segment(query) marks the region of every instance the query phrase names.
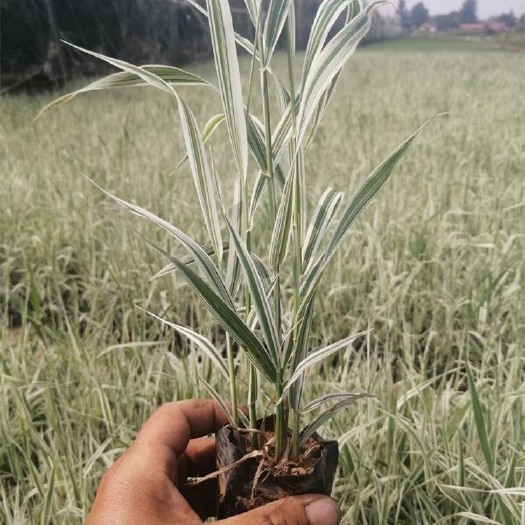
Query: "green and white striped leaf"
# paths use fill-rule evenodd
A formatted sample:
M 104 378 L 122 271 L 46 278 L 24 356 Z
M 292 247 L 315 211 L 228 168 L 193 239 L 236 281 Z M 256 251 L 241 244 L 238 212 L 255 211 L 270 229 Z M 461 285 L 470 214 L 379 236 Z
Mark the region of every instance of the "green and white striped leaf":
M 251 256 L 256 269 L 259 276 L 262 281 L 268 296 L 268 289 L 272 286 L 272 272 L 264 262 L 254 253 L 250 253 Z
M 205 144 L 213 134 L 218 127 L 225 121 L 225 116 L 222 112 L 210 118 L 206 124 L 203 130 L 202 135 L 202 139 Z
M 255 26 L 257 20 L 259 8 L 258 3 L 260 4 L 261 0 L 244 0 L 246 7 L 251 19 Z
M 316 290 L 324 270 L 348 234 L 352 225 L 366 208 L 377 193 L 388 179 L 394 168 L 404 155 L 419 133 L 432 119 L 430 119 L 406 140 L 379 165 L 365 180 L 350 200 L 342 213 L 337 226 L 330 239 L 328 247 L 320 258 L 306 273 L 301 286 L 301 292 L 302 302 L 300 310 L 304 309 L 309 302 L 309 298 Z
M 294 384 L 296 380 L 300 378 L 303 373 L 314 365 L 324 360 L 334 353 L 346 348 L 356 339 L 366 334 L 368 331 L 362 331 L 330 345 L 312 352 L 298 364 L 289 380 L 287 382 L 283 392 L 285 392 Z
M 71 100 L 81 94 L 96 91 L 127 87 L 143 87 L 150 84 L 135 73 L 124 71 L 109 75 L 97 80 L 82 88 L 58 98 L 43 108 L 37 115 L 36 119 L 46 112 L 59 106 Z M 198 76 L 175 67 L 159 65 L 142 65 L 141 69 L 160 78 L 166 83 L 178 86 L 202 86 L 215 88 L 205 80 Z
M 249 228 L 252 229 L 253 227 L 254 216 L 263 193 L 264 187 L 268 179 L 268 177 L 261 171 L 259 171 L 256 178 L 253 188 L 252 194 L 250 200 L 248 222 L 249 220 Z
M 210 384 L 200 377 L 197 381 L 202 384 L 208 393 L 217 403 L 221 408 L 223 412 L 227 417 L 230 425 L 237 426 L 238 422 L 233 419 L 231 412 L 231 408 L 229 408 L 224 400 L 220 395 Z
M 90 55 L 108 63 L 127 73 L 136 75 L 138 77 L 146 84 L 150 85 L 159 89 L 164 92 L 172 94 L 174 92 L 171 85 L 161 77 L 150 70 L 133 65 L 122 60 L 109 57 L 67 42 L 64 43 L 86 54 Z
M 334 417 L 340 412 L 353 404 L 360 399 L 367 397 L 369 395 L 364 393 L 343 400 L 336 404 L 334 406 L 322 413 L 301 431 L 299 441 L 300 445 L 304 444 L 314 433 L 321 426 L 326 423 Z
M 326 42 L 328 36 L 334 25 L 343 12 L 352 2 L 352 0 L 324 0 L 318 9 L 311 29 L 305 53 L 305 57 L 303 65 L 303 73 L 302 82 L 304 83 L 314 61 L 320 54 Z
M 237 44 L 242 48 L 249 53 L 250 56 L 255 56 L 256 60 L 260 62 L 260 55 L 259 51 L 250 40 L 235 32 L 235 40 Z M 249 10 L 250 18 L 252 18 L 252 13 L 255 13 L 253 20 L 254 26 L 258 26 L 256 22 L 258 10 L 257 2 L 254 0 L 245 0 L 246 5 L 250 4 Z M 208 13 L 207 9 L 200 5 L 194 0 L 186 0 L 191 5 L 200 13 L 209 19 Z
M 294 176 L 292 172 L 288 177 L 284 186 L 271 239 L 269 256 L 271 268 L 277 268 L 284 259 L 287 249 L 289 241 L 292 220 L 293 198 L 293 190 Z
M 85 177 L 91 183 L 115 202 L 132 213 L 140 217 L 147 219 L 161 227 L 172 236 L 185 248 L 206 277 L 213 288 L 220 296 L 226 302 L 233 308 L 233 302 L 219 273 L 217 268 L 208 254 L 192 239 L 179 229 L 163 219 L 148 211 L 136 205 L 130 203 L 113 195 L 102 188 L 89 178 Z
M 328 188 L 321 197 L 314 212 L 306 233 L 303 251 L 303 268 L 308 269 L 309 264 L 315 257 L 318 249 L 325 236 L 325 233 L 332 219 L 340 204 L 344 194 L 332 188 Z
M 333 234 L 327 251 L 328 257 L 331 257 L 338 249 L 348 233 L 351 227 L 363 212 L 388 179 L 397 163 L 401 160 L 420 132 L 433 118 L 426 122 L 393 152 L 368 176 L 354 195 L 342 213 L 338 225 Z
M 178 269 L 172 264 L 170 263 L 160 270 L 153 276 L 150 278 L 150 282 L 160 278 L 173 272 Z M 201 245 L 201 247 L 209 257 L 215 255 L 215 250 L 212 244 L 208 243 L 209 244 Z M 181 263 L 187 265 L 192 264 L 196 262 L 195 258 L 191 255 L 187 255 L 182 257 L 178 257 Z M 228 251 L 229 247 L 229 242 L 223 242 L 223 252 Z
M 227 363 L 215 346 L 205 337 L 195 332 L 189 328 L 173 323 L 156 315 L 151 312 L 144 310 L 147 313 L 164 324 L 170 327 L 180 334 L 184 336 L 194 343 L 205 355 L 211 359 L 215 366 L 222 374 L 227 381 L 230 381 Z
M 244 106 L 242 96 L 241 81 L 235 41 L 235 36 L 229 4 L 227 0 L 207 0 L 207 8 L 216 68 L 219 83 L 219 87 L 231 143 L 238 172 L 243 179 L 247 176 L 248 157 L 247 136 Z
M 268 65 L 270 62 L 281 33 L 288 14 L 289 7 L 291 0 L 271 0 L 267 13 L 263 35 L 264 45 L 265 43 L 264 62 L 264 66 Z
M 305 359 L 308 354 L 308 344 L 314 310 L 315 299 L 315 295 L 312 295 L 309 304 L 301 313 L 296 329 L 296 335 L 295 339 L 292 338 L 293 344 L 291 354 L 287 355 L 285 362 L 286 366 L 291 358 L 291 368 L 292 372 L 297 369 L 298 365 Z M 303 372 L 301 376 L 294 382 L 290 389 L 290 404 L 294 411 L 299 412 L 302 399 L 302 394 L 304 387 L 306 372 Z
M 183 133 L 189 162 L 202 213 L 210 240 L 219 261 L 222 259 L 222 237 L 219 219 L 219 214 L 217 206 L 215 186 L 213 174 L 210 168 L 202 138 L 194 116 L 189 107 L 178 94 L 175 94 L 178 102 Z
M 320 407 L 324 404 L 334 401 L 338 400 L 355 399 L 360 399 L 367 394 L 361 393 L 335 393 L 322 396 L 316 399 L 308 404 L 301 410 L 301 414 L 305 414 L 314 410 Z
M 287 366 L 291 362 L 292 371 L 296 369 L 299 363 L 306 357 L 308 350 L 308 342 L 310 334 L 315 300 L 315 296 L 312 295 L 309 304 L 304 308 L 299 317 L 295 327 L 295 334 L 292 332 L 289 336 L 286 342 L 286 351 L 284 359 L 284 366 Z
M 234 308 L 220 297 L 199 275 L 164 250 L 147 239 L 143 237 L 147 243 L 170 260 L 184 276 L 187 281 L 198 295 L 204 304 L 219 323 L 244 349 L 249 359 L 265 378 L 271 382 L 275 382 L 277 375 L 277 370 L 272 357 L 246 324 L 239 316 Z
M 305 77 L 302 90 L 301 103 L 298 115 L 298 131 L 297 144 L 300 145 L 305 136 L 307 128 L 325 92 L 329 87 L 333 79 L 341 70 L 353 53 L 362 39 L 370 29 L 373 11 L 381 5 L 389 3 L 385 0 L 377 0 L 365 9 L 349 23 L 342 28 L 333 39 L 329 41 L 312 63 Z
M 265 287 L 257 270 L 254 262 L 244 243 L 232 226 L 228 224 L 232 241 L 234 245 L 239 262 L 244 274 L 253 306 L 256 311 L 262 334 L 268 349 L 273 358 L 275 363 L 279 362 L 278 356 L 280 344 L 279 327 L 277 327 L 272 313 L 272 309 L 268 300 Z
M 240 271 L 239 270 L 239 260 L 235 253 L 235 249 L 230 249 L 228 255 L 227 269 L 226 282 L 228 289 L 233 296 L 235 296 L 239 282 Z M 242 196 L 241 181 L 239 177 L 236 177 L 234 184 L 232 212 L 230 222 L 237 231 L 239 231 L 241 226 L 242 210 Z
M 287 150 L 292 134 L 292 107 L 290 103 L 289 105 L 283 114 L 272 136 L 272 143 L 274 154 L 274 163 L 278 163 Z M 298 95 L 296 99 L 295 111 L 297 112 L 300 102 Z
M 267 164 L 264 127 L 258 119 L 252 115 L 246 113 L 247 124 L 248 144 L 254 158 L 261 171 L 267 176 L 268 169 Z M 284 185 L 284 180 L 285 178 L 281 167 L 276 161 L 274 165 L 274 170 L 276 178 L 281 187 Z
M 205 145 L 218 127 L 224 122 L 225 118 L 224 114 L 220 113 L 210 118 L 206 124 L 202 132 L 202 141 Z M 187 152 L 177 166 L 179 167 L 188 159 Z

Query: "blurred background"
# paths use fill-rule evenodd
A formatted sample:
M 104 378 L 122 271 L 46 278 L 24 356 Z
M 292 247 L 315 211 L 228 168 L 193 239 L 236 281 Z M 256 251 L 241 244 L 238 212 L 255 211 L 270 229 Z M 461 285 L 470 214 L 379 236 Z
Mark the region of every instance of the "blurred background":
M 367 38 L 348 63 L 305 159 L 309 214 L 328 186 L 345 192 L 346 199 L 389 153 L 436 113 L 448 112 L 424 129 L 383 190 L 359 220 L 320 285 L 312 327 L 312 349 L 366 329 L 368 337 L 310 374 L 305 403 L 325 394 L 344 391 L 369 392 L 375 397 L 357 404 L 322 427 L 322 436 L 339 438 L 341 461 L 333 496 L 342 504 L 344 525 L 523 524 L 525 513 L 525 126 L 525 0 L 405 0 L 381 9 Z M 176 399 L 207 396 L 201 377 L 225 395 L 227 388 L 207 358 L 144 311 L 197 330 L 222 349 L 225 335 L 178 273 L 149 281 L 167 262 L 128 227 L 132 225 L 167 252 L 185 255 L 163 230 L 125 214 L 80 175 L 84 173 L 103 188 L 160 216 L 204 244 L 207 235 L 185 154 L 184 139 L 174 98 L 151 88 L 114 89 L 80 96 L 35 120 L 36 115 L 61 94 L 80 88 L 107 72 L 104 63 L 72 49 L 61 40 L 137 64 L 174 64 L 213 82 L 216 77 L 206 20 L 183 0 L 0 0 L 1 43 L 0 114 L 0 525 L 83 523 L 102 475 L 134 438 L 136 431 L 160 404 Z M 208 139 L 226 202 L 232 198 L 232 156 L 224 126 Z M 220 97 L 201 87 L 187 86 L 179 90 L 201 127 L 222 110 Z M 296 0 L 298 44 L 303 48 L 320 0 Z M 269 204 L 262 198 L 252 239 L 255 254 L 267 258 Z M 235 28 L 246 36 L 254 34 L 241 0 L 231 0 Z M 252 65 L 246 54 L 239 61 L 246 101 Z M 286 52 L 275 52 L 274 71 L 286 79 Z M 256 86 L 249 108 L 256 116 L 264 114 Z M 283 287 L 291 286 L 291 268 L 283 264 Z M 272 115 L 277 114 L 278 98 L 272 95 Z M 298 52 L 298 74 L 305 54 Z
M 60 85 L 77 74 L 94 74 L 102 72 L 102 64 L 85 58 L 59 41 L 62 40 L 134 63 L 157 63 L 177 65 L 186 62 L 210 57 L 211 49 L 206 20 L 184 0 L 1 0 L 1 88 L 3 92 L 24 88 L 50 87 Z M 372 30 L 365 40 L 370 42 L 412 35 L 431 34 L 446 34 L 460 38 L 478 38 L 505 44 L 517 40 L 510 37 L 525 30 L 525 0 L 427 0 L 423 1 L 401 0 L 393 6 L 383 8 L 377 15 Z M 304 49 L 311 25 L 321 0 L 296 0 L 298 45 Z M 251 36 L 253 29 L 242 0 L 230 0 L 233 10 L 235 27 L 244 36 Z

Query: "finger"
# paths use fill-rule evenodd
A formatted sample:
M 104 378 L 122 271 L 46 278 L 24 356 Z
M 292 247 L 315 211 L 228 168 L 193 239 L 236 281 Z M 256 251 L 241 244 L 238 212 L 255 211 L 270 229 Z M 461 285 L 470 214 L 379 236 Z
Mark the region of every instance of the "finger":
M 177 480 L 179 485 L 186 480 L 188 476 L 193 477 L 201 477 L 215 470 L 216 454 L 215 438 L 201 437 L 190 441 L 184 453 L 177 458 Z
M 216 470 L 216 447 L 214 438 L 203 437 L 192 440 L 189 443 L 185 453 L 179 456 L 177 463 L 179 490 L 195 511 L 199 514 L 200 518 L 204 520 L 209 517 L 216 515 L 217 507 L 217 478 L 207 480 L 196 485 L 183 485 L 188 476 L 195 477 L 200 477 Z
M 177 478 L 177 457 L 181 456 L 186 449 L 191 439 L 207 435 L 218 430 L 227 423 L 227 417 L 219 406 L 212 400 L 189 400 L 165 404 L 156 411 L 144 425 L 128 452 L 128 456 L 137 459 L 150 470 L 157 469 L 166 474 L 175 482 Z
M 190 441 L 186 450 L 185 455 L 187 459 L 188 476 L 200 477 L 208 474 L 216 469 L 216 443 L 214 438 L 203 437 Z
M 210 479 L 196 485 L 182 486 L 179 489 L 181 494 L 194 510 L 198 513 L 199 517 L 203 520 L 217 515 L 217 496 L 218 492 L 216 479 Z
M 276 501 L 235 517 L 219 521 L 218 524 L 225 525 L 257 525 L 262 523 L 266 523 L 274 525 L 337 525 L 340 520 L 340 511 L 338 506 L 335 501 L 326 496 L 314 495 L 306 495 L 289 497 Z

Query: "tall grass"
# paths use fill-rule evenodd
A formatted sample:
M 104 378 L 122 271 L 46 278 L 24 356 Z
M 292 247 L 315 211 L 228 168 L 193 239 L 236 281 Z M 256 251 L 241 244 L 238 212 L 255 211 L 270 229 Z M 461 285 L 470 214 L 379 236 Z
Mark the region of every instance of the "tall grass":
M 523 132 L 520 111 L 522 56 L 507 54 L 386 52 L 360 50 L 342 82 L 308 158 L 308 175 L 314 183 L 312 206 L 328 184 L 343 190 L 351 188 L 426 116 L 448 109 L 451 116 L 421 138 L 392 181 L 392 185 L 365 214 L 321 285 L 319 312 L 313 323 L 313 341 L 332 342 L 354 330 L 374 328 L 356 355 L 323 365 L 307 396 L 307 401 L 332 390 L 366 390 L 376 396 L 325 425 L 324 434 L 341 435 L 343 458 L 336 489 L 348 523 L 484 523 L 482 516 L 498 523 L 520 523 L 524 502 L 523 343 L 525 332 L 523 248 L 525 231 Z M 101 473 L 129 442 L 142 421 L 163 401 L 206 394 L 192 378 L 194 370 L 219 389 L 206 359 L 199 362 L 181 340 L 174 340 L 133 306 L 137 304 L 198 328 L 215 341 L 224 337 L 179 278 L 164 278 L 162 289 L 146 281 L 165 263 L 116 218 L 112 207 L 77 175 L 82 170 L 114 193 L 136 202 L 205 239 L 205 228 L 194 219 L 199 203 L 191 196 L 189 173 L 175 173 L 183 142 L 165 98 L 132 90 L 75 101 L 31 126 L 32 118 L 47 100 L 13 97 L 2 100 L 0 297 L 2 326 L 0 361 L 0 522 L 76 522 L 86 513 Z M 186 96 L 200 120 L 219 108 L 189 91 Z M 253 234 L 254 249 L 263 245 L 266 233 L 263 228 Z M 222 170 L 231 162 L 227 151 L 214 160 Z M 146 235 L 162 245 L 167 242 L 152 228 Z M 333 148 L 329 156 L 322 154 L 328 141 Z M 195 71 L 206 75 L 208 66 L 202 65 Z M 249 62 L 242 64 L 243 74 L 249 74 Z

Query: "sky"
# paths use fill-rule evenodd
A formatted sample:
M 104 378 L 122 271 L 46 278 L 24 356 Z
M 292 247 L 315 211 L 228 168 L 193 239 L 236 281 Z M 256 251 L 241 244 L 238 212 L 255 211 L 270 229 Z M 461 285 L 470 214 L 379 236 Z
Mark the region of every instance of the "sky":
M 525 13 L 525 0 L 478 0 L 478 17 L 482 20 L 491 16 L 509 12 L 513 9 L 516 16 L 520 16 Z M 406 4 L 410 8 L 420 1 L 422 1 L 429 11 L 431 15 L 444 14 L 452 11 L 459 10 L 464 0 L 406 0 Z M 399 0 L 395 0 L 396 5 Z

